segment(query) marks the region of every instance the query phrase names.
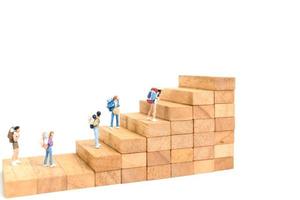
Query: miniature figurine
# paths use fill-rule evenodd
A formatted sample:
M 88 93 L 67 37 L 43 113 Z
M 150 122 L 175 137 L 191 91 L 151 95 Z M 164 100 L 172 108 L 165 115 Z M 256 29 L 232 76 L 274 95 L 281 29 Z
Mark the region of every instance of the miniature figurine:
M 151 88 L 151 89 L 148 94 L 147 97 L 147 101 L 150 105 L 150 106 L 147 118 L 149 120 L 156 121 L 156 105 L 159 100 L 159 96 L 161 92 L 162 91 L 156 88 Z M 151 117 L 151 113 L 152 115 L 152 120 Z
M 53 150 L 52 152 L 53 144 L 53 139 L 54 133 L 52 130 L 49 134 L 48 139 L 46 150 L 46 153 L 44 161 L 44 166 L 46 167 L 50 166 L 48 167 L 52 167 L 51 168 L 56 166 L 53 162 Z M 47 164 L 48 162 L 48 157 L 49 159 L 49 165 Z
M 90 128 L 93 129 L 94 133 L 95 146 L 97 149 L 100 148 L 101 145 L 99 143 L 99 137 L 100 133 L 99 130 L 100 120 L 101 112 L 99 111 L 97 111 L 97 113 L 93 115 L 92 114 L 92 118 L 90 118 L 89 122 L 90 124 Z
M 11 127 L 8 133 L 9 142 L 12 143 L 13 149 L 12 163 L 11 161 L 12 166 L 16 166 L 16 165 L 21 163 L 21 162 L 18 157 L 19 155 L 19 145 L 18 140 L 20 136 L 20 127 L 18 126 L 14 126 L 16 127 Z
M 119 100 L 118 96 L 114 96 L 112 99 L 108 100 L 107 105 L 107 107 L 111 113 L 111 121 L 110 128 L 113 128 L 114 117 L 116 117 L 116 128 L 119 128 L 119 117 L 120 111 L 119 106 L 120 108 Z

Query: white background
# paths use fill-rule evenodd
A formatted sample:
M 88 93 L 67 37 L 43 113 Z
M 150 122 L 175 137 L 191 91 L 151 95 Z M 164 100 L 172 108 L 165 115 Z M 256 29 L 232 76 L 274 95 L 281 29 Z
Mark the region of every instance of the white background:
M 1 0 L 0 5 L 0 153 L 1 159 L 11 157 L 11 146 L 8 142 L 7 131 L 13 125 L 21 125 L 21 156 L 44 155 L 38 143 L 42 131 L 55 131 L 55 153 L 75 152 L 75 140 L 93 137 L 87 123 L 87 118 L 90 113 L 100 109 L 103 113 L 102 124 L 109 124 L 109 114 L 105 107 L 107 98 L 118 93 L 120 97 L 122 112 L 138 111 L 138 101 L 145 98 L 150 87 L 176 87 L 179 74 L 222 76 L 236 76 L 236 111 L 235 170 L 156 181 L 119 185 L 39 195 L 23 199 L 64 199 L 68 198 L 113 199 L 259 199 L 263 198 L 290 199 L 299 199 L 299 181 L 300 177 L 299 150 L 300 133 L 299 128 L 299 97 L 300 37 L 300 7 L 297 1 L 267 1 L 263 0 L 241 1 L 198 1 L 158 0 L 146 1 L 142 0 L 78 1 L 55 0 L 49 1 L 7 1 Z

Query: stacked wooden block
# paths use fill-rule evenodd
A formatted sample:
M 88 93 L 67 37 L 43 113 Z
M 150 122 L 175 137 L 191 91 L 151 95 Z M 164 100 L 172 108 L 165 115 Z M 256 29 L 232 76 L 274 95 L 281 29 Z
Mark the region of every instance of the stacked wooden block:
M 121 114 L 121 128 L 100 127 L 100 148 L 96 149 L 93 140 L 76 141 L 76 154 L 70 154 L 58 155 L 54 157 L 57 167 L 49 168 L 42 166 L 43 157 L 24 158 L 21 165 L 12 168 L 9 160 L 3 160 L 3 181 L 5 196 L 11 197 L 81 188 L 159 179 L 179 176 L 190 175 L 197 173 L 209 172 L 233 168 L 234 105 L 234 92 L 235 82 L 234 78 L 199 77 L 195 76 L 179 76 L 179 88 L 169 89 L 164 88 L 157 106 L 157 121 L 147 120 L 147 115 L 150 105 L 145 101 L 140 101 L 140 113 Z

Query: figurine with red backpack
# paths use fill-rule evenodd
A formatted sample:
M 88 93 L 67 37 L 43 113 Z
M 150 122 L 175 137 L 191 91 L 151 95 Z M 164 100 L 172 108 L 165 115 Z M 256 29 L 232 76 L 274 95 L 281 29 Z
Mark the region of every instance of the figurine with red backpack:
M 151 89 L 148 94 L 147 97 L 147 103 L 151 104 L 150 105 L 150 106 L 147 118 L 149 120 L 156 121 L 156 105 L 159 100 L 159 97 L 161 93 L 161 90 L 156 88 L 151 88 Z M 151 117 L 152 114 L 152 119 Z

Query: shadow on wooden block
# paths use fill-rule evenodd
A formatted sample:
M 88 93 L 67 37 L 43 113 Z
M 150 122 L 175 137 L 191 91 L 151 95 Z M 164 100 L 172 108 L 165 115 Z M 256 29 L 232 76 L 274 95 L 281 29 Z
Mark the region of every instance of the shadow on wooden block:
M 62 154 L 64 155 L 59 155 L 55 156 L 58 163 L 61 166 L 65 173 L 67 177 L 67 189 L 74 189 L 90 187 L 94 187 L 95 185 L 95 174 L 93 170 L 82 160 L 75 154 Z
M 120 184 L 121 182 L 121 170 L 115 170 L 113 171 L 101 172 L 97 172 L 95 178 L 96 176 L 96 186 L 102 186 L 116 184 Z
M 147 178 L 147 174 L 146 167 L 137 167 L 139 168 L 122 169 L 122 183 L 128 183 L 141 181 L 145 181 Z

